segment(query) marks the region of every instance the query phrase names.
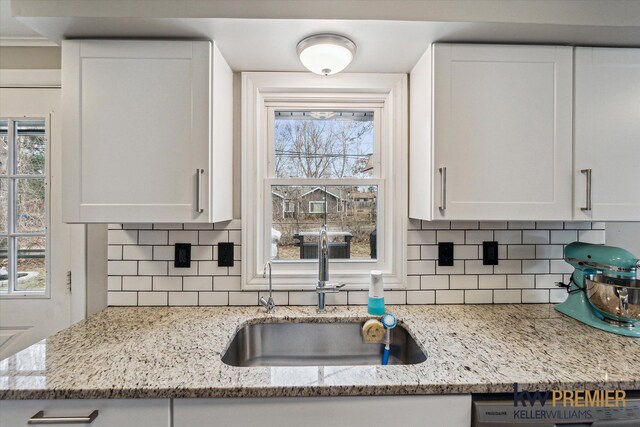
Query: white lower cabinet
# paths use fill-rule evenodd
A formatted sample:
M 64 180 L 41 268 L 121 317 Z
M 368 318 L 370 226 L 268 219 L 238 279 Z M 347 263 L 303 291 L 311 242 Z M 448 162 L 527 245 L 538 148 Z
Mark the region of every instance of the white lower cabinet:
M 41 411 L 44 411 L 40 416 L 45 418 L 54 417 L 88 417 L 93 411 L 98 410 L 98 415 L 90 424 L 83 423 L 92 427 L 170 427 L 170 399 L 88 399 L 86 400 L 6 400 L 0 401 L 0 427 L 19 427 L 29 425 L 29 420 Z M 83 424 L 78 420 L 72 423 L 55 423 L 54 425 L 61 427 Z M 43 422 L 40 424 L 54 424 L 50 422 Z
M 274 398 L 246 398 L 174 399 L 173 427 L 195 427 L 206 426 L 245 427 L 249 426 L 274 427 L 302 426 L 309 427 L 343 426 L 354 427 L 368 427 L 376 425 L 393 425 L 407 427 L 415 426 L 426 427 L 468 427 L 471 423 L 471 395 L 452 395 L 442 396 L 421 395 L 417 396 L 378 396 Z

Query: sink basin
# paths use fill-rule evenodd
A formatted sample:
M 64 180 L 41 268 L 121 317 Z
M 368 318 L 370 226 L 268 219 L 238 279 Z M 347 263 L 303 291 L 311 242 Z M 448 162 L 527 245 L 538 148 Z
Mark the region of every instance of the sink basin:
M 362 322 L 338 323 L 263 323 L 246 325 L 236 333 L 221 360 L 228 365 L 241 367 L 278 366 L 316 366 L 381 365 L 383 345 L 364 343 L 361 334 Z M 390 365 L 399 365 L 416 364 L 425 361 L 427 357 L 406 329 L 399 325 L 393 329 L 391 334 L 392 340 L 389 362 Z

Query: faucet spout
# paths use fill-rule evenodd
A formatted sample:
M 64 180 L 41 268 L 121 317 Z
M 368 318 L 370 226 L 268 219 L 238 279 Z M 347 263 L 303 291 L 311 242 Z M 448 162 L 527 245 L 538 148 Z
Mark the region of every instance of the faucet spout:
M 266 278 L 268 276 L 269 291 L 269 295 L 268 299 L 263 298 L 265 297 L 260 297 L 259 303 L 267 309 L 267 314 L 272 314 L 275 309 L 275 305 L 274 301 L 272 297 L 272 266 L 271 262 L 267 262 L 264 267 L 263 274 L 263 278 Z
M 318 295 L 318 306 L 317 310 L 320 314 L 326 312 L 326 308 L 325 295 L 328 293 L 337 293 L 345 284 L 329 284 L 329 249 L 327 225 L 325 223 L 322 227 L 319 233 L 318 250 L 318 261 L 319 265 L 318 280 L 316 288 L 316 291 Z

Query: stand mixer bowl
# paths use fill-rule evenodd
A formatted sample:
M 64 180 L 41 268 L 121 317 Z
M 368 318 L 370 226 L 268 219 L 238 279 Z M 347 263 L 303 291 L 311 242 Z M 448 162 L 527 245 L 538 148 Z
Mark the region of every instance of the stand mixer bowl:
M 640 327 L 640 280 L 634 277 L 616 277 L 600 274 L 585 275 L 586 292 L 588 299 L 592 307 L 607 320 L 619 326 L 631 328 Z

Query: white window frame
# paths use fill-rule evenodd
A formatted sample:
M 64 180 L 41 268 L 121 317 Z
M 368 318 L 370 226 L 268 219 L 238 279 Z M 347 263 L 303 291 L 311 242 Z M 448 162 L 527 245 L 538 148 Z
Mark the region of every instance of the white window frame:
M 324 214 L 326 209 L 326 201 L 309 201 L 308 213 L 311 214 Z M 317 204 L 322 205 L 322 210 L 319 212 L 314 211 L 316 210 L 312 210 L 312 204 Z
M 270 259 L 270 245 L 271 185 L 296 185 L 297 181 L 286 179 L 280 180 L 270 177 L 270 136 L 273 132 L 274 121 L 269 112 L 277 108 L 299 108 L 302 102 L 309 109 L 378 109 L 375 121 L 380 137 L 376 139 L 374 164 L 378 171 L 376 177 L 366 180 L 372 185 L 378 185 L 378 260 L 331 260 L 331 281 L 346 283 L 346 290 L 367 289 L 369 282 L 369 272 L 374 269 L 382 270 L 386 289 L 404 288 L 406 281 L 407 180 L 408 176 L 407 74 L 340 74 L 328 77 L 305 73 L 242 73 L 242 219 L 243 223 L 242 244 L 242 288 L 248 290 L 266 290 L 266 282 L 262 275 L 264 263 Z M 273 260 L 274 289 L 314 289 L 317 278 L 317 262 L 306 260 Z M 315 180 L 313 185 L 361 185 L 362 179 Z
M 45 237 L 45 290 L 23 291 L 12 289 L 12 285 L 8 279 L 7 292 L 0 292 L 0 299 L 23 298 L 50 298 L 51 293 L 50 278 L 50 254 L 51 250 L 50 221 L 51 212 L 50 199 L 50 141 L 51 129 L 50 124 L 51 120 L 50 115 L 44 116 L 33 115 L 21 117 L 0 117 L 0 119 L 7 120 L 8 138 L 8 148 L 7 174 L 1 175 L 2 179 L 7 179 L 9 183 L 8 194 L 7 227 L 6 234 L 0 232 L 0 236 L 8 238 L 7 245 L 8 271 L 16 271 L 18 258 L 12 260 L 11 255 L 18 252 L 14 250 L 14 243 L 20 237 Z M 45 154 L 45 169 L 43 178 L 33 175 L 13 174 L 16 144 L 14 130 L 15 132 L 15 121 L 44 120 L 46 137 Z M 17 221 L 15 215 L 17 192 L 12 182 L 24 178 L 43 179 L 45 184 L 45 233 L 24 233 L 16 231 Z M 14 287 L 18 284 L 13 282 Z

